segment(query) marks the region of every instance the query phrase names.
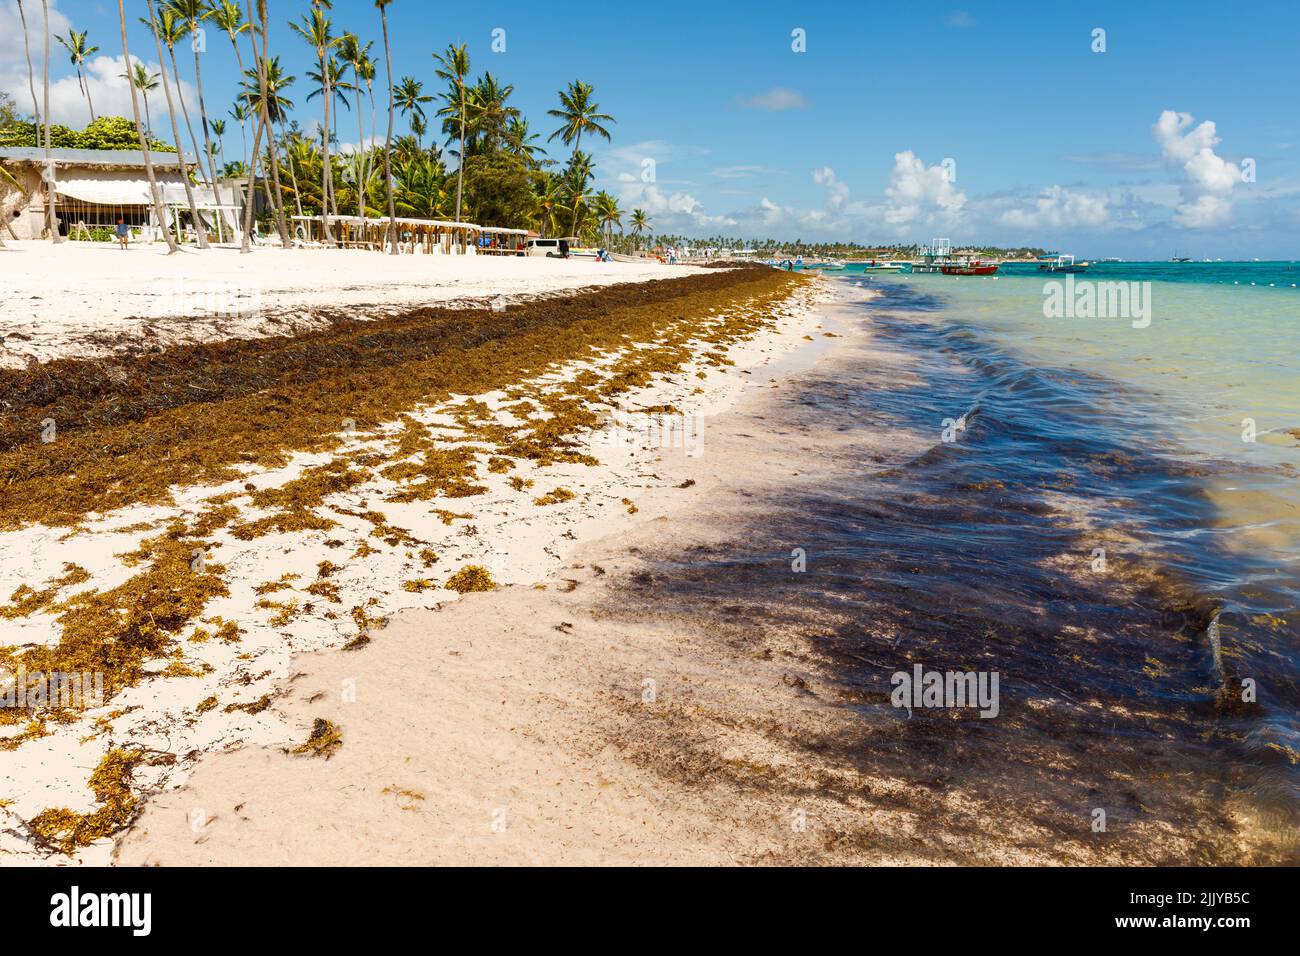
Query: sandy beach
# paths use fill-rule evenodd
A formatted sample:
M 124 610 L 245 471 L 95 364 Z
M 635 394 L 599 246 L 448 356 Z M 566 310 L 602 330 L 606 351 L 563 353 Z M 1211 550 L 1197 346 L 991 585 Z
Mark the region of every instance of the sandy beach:
M 292 334 L 321 327 L 325 315 L 344 310 L 370 317 L 394 314 L 404 308 L 529 298 L 628 281 L 653 281 L 697 272 L 690 265 L 666 269 L 654 259 L 642 264 L 520 257 L 437 255 L 378 256 L 355 252 L 340 257 L 337 250 L 258 248 L 243 256 L 236 247 L 216 247 L 201 255 L 190 248 L 169 256 L 160 244 L 132 246 L 125 252 L 108 243 L 68 242 L 56 247 L 47 242 L 9 240 L 0 252 L 7 292 L 5 313 L 0 319 L 0 367 L 22 368 L 33 358 L 42 362 L 69 356 L 103 356 L 129 351 L 220 339 Z
M 225 751 L 282 755 L 304 736 L 285 704 L 298 684 L 299 656 L 319 652 L 357 666 L 365 650 L 407 626 L 394 615 L 458 603 L 456 591 L 494 585 L 502 596 L 555 586 L 574 549 L 671 510 L 685 480 L 660 467 L 668 448 L 688 462 L 705 459 L 710 421 L 757 387 L 752 374 L 783 355 L 819 350 L 819 284 L 794 282 L 756 311 L 745 287 L 698 315 L 662 314 L 663 335 L 629 343 L 612 330 L 599 333 L 626 344 L 579 359 L 539 365 L 542 372 L 503 388 L 415 403 L 391 420 L 373 420 L 370 407 L 340 408 L 327 436 L 314 433 L 304 448 L 291 441 L 257 462 L 235 453 L 235 469 L 194 462 L 187 480 L 159 461 L 157 491 L 124 493 L 118 507 L 78 489 L 88 475 L 59 472 L 76 504 L 63 516 L 39 504 L 32 520 L 14 518 L 23 493 L 7 498 L 0 576 L 8 661 L 97 660 L 97 632 L 123 627 L 118 642 L 150 644 L 125 673 L 110 673 L 108 701 L 81 712 L 37 710 L 34 722 L 9 721 L 0 768 L 6 825 L 0 851 L 25 862 L 108 863 L 120 829 L 109 825 L 102 836 L 76 836 L 110 817 L 124 819 L 183 783 L 202 756 Z M 135 355 L 127 348 L 105 363 L 67 330 L 50 344 L 74 361 L 73 381 L 88 373 L 126 395 L 140 394 L 136 374 L 189 348 L 219 348 L 218 355 L 265 347 L 244 337 Z M 315 335 L 323 342 L 351 341 L 373 321 L 389 335 L 430 329 L 429 320 L 364 315 L 274 340 L 295 354 Z M 38 456 L 86 439 L 83 423 L 64 419 L 55 441 L 33 445 L 20 429 L 7 435 L 7 467 L 22 475 Z M 630 290 L 647 275 L 726 289 L 732 280 L 717 270 L 642 269 L 618 264 L 599 276 Z M 527 322 L 528 309 L 567 323 L 568 304 L 602 294 L 590 291 L 529 306 L 512 299 L 503 311 L 470 310 L 486 326 Z M 115 441 L 135 442 L 172 414 L 216 415 L 224 397 L 123 423 Z M 129 618 L 156 595 L 168 595 L 137 623 L 113 616 L 80 636 L 81 616 L 103 602 Z M 116 798 L 86 784 L 123 753 L 131 755 Z M 15 395 L 27 396 L 43 374 L 39 367 L 15 372 Z M 646 314 L 642 293 L 629 293 L 609 316 Z M 612 391 L 577 402 L 564 390 L 605 380 Z M 593 267 L 562 270 L 557 282 L 589 285 Z M 534 277 L 519 279 L 531 297 L 560 290 Z M 558 424 L 580 411 L 580 427 L 568 438 Z M 267 402 L 265 390 L 237 399 L 227 386 L 225 400 Z M 667 307 L 693 300 L 664 286 Z M 692 344 L 720 334 L 724 346 Z M 237 449 L 222 439 L 218 457 Z M 472 283 L 447 294 L 459 301 Z M 480 628 L 474 611 L 463 626 Z M 376 383 L 394 377 L 381 366 Z M 484 262 L 495 269 L 515 260 Z

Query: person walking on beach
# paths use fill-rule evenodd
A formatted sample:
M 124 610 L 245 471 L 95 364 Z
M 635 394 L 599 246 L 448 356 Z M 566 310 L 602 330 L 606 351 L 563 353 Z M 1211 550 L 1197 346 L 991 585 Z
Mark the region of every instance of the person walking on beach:
M 128 249 L 129 239 L 129 230 L 122 217 L 118 216 L 116 230 L 116 234 L 120 247 L 124 250 Z

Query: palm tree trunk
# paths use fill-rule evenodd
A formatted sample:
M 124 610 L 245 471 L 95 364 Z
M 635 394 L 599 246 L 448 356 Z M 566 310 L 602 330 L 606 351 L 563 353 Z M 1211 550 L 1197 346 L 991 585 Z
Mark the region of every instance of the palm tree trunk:
M 263 114 L 258 114 L 252 152 L 250 156 L 249 176 L 245 196 L 243 233 L 241 241 L 241 254 L 251 254 L 251 237 L 253 213 L 255 202 L 256 178 L 256 168 L 259 157 L 259 150 L 265 124 L 263 120 Z
M 364 151 L 364 156 L 363 175 L 368 188 L 368 177 L 373 157 L 373 151 L 376 133 L 376 112 L 372 81 L 368 79 L 367 84 L 368 93 L 371 109 L 371 147 Z
M 179 248 L 171 232 L 157 184 L 147 137 L 140 127 L 139 93 L 133 80 L 130 84 L 133 116 L 144 162 L 146 175 L 150 185 L 150 190 L 155 217 L 160 225 L 170 254 L 178 252 Z M 128 45 L 124 7 L 124 0 L 118 0 L 122 44 L 127 72 L 131 70 L 131 58 Z
M 38 129 L 41 125 L 42 112 L 37 97 L 34 84 L 34 75 L 30 51 L 28 29 L 22 0 L 17 0 L 17 4 L 23 31 L 24 46 L 29 78 L 29 90 L 32 102 L 34 126 Z
M 286 131 L 283 125 L 283 117 L 281 117 L 281 124 L 280 135 L 286 146 L 286 163 L 289 169 L 295 197 L 295 201 L 297 213 L 299 217 L 304 216 L 299 187 L 292 155 L 289 149 L 289 139 Z
M 283 197 L 279 171 L 278 146 L 268 104 L 269 92 L 266 75 L 266 67 L 269 60 L 269 30 L 267 0 L 258 0 L 258 11 L 261 24 L 262 44 L 262 53 L 259 63 L 259 77 L 261 109 L 266 125 L 271 162 L 272 182 L 274 186 L 274 195 L 273 206 L 283 249 L 288 250 L 290 246 L 290 236 L 283 208 Z
M 201 120 L 201 125 L 204 136 L 205 153 L 207 157 L 214 199 L 215 203 L 220 204 L 220 197 L 218 193 L 218 182 L 216 166 L 211 143 L 209 126 L 204 101 L 198 44 L 192 42 L 195 64 L 196 87 Z M 218 242 L 224 241 L 221 214 L 219 209 L 215 214 Z M 197 20 L 191 19 L 191 32 L 197 35 L 198 25 Z
M 571 236 L 576 236 L 577 223 L 581 204 L 581 198 L 579 194 L 575 199 L 572 219 L 570 233 Z M 573 153 L 573 157 L 576 158 L 580 146 L 581 128 L 579 128 L 575 137 L 575 144 Z
M 178 66 L 173 47 L 167 47 L 172 67 L 172 73 L 176 81 L 176 94 L 181 106 L 184 122 L 196 159 L 196 170 L 200 177 L 208 175 L 204 170 L 200 147 L 191 123 L 183 93 L 182 84 Z M 178 154 L 182 152 L 178 141 Z
M 388 89 L 388 121 L 386 145 L 384 153 L 384 164 L 388 210 L 390 223 L 389 230 L 389 244 L 392 255 L 398 255 L 397 242 L 398 235 L 395 211 L 395 204 L 391 166 L 391 157 L 394 113 L 394 102 L 389 41 L 385 9 L 380 7 L 386 62 L 386 78 Z
M 465 160 L 465 102 L 463 81 L 458 81 L 458 85 L 460 97 L 459 118 L 460 122 L 459 151 L 457 186 L 457 209 L 456 222 L 462 222 L 462 210 L 463 171 Z
M 167 69 L 164 64 L 161 69 L 164 92 L 167 102 L 170 121 L 181 167 L 181 176 L 189 205 L 200 249 L 209 248 L 203 223 L 199 213 L 188 173 L 184 166 L 179 127 L 176 116 Z M 148 0 L 151 28 L 155 38 L 160 65 L 163 63 L 163 47 L 161 38 L 156 28 L 158 23 L 155 11 L 154 0 Z
M 52 242 L 57 243 L 62 240 L 58 233 L 55 210 L 56 198 L 56 183 L 51 151 L 51 127 L 49 109 L 50 80 L 49 75 L 50 35 L 48 9 L 48 0 L 42 0 L 44 29 L 43 101 L 44 105 L 44 154 L 47 177 L 47 197 L 46 228 Z
M 143 92 L 143 96 L 145 105 L 146 131 L 148 136 L 152 137 L 152 131 L 151 116 L 148 99 L 147 92 Z
M 332 244 L 334 240 L 329 218 L 330 200 L 332 193 L 332 169 L 329 150 L 330 130 L 330 102 L 332 98 L 332 92 L 325 51 L 323 47 L 318 50 L 319 56 L 323 96 L 323 124 L 321 129 L 323 166 L 322 171 L 322 210 L 323 232 L 325 241 Z
M 81 61 L 77 60 L 77 73 L 79 82 L 83 92 L 87 99 L 92 124 L 96 119 L 88 83 L 83 77 L 81 65 Z
M 354 68 L 354 73 L 356 80 L 357 117 L 358 133 L 358 149 L 357 164 L 358 184 L 357 182 L 359 216 L 364 219 L 366 214 L 365 209 L 365 158 L 363 122 L 361 112 L 361 79 L 358 72 Z

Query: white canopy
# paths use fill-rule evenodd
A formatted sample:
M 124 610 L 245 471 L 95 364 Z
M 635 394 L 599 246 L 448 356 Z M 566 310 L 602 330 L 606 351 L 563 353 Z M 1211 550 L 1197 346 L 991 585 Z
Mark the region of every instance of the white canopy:
M 73 167 L 56 174 L 55 188 L 57 192 L 67 197 L 85 202 L 111 206 L 148 205 L 152 202 L 147 179 L 140 170 L 123 170 L 93 169 L 86 167 Z M 174 188 L 183 190 L 183 182 L 178 174 L 160 172 L 155 175 L 166 196 Z

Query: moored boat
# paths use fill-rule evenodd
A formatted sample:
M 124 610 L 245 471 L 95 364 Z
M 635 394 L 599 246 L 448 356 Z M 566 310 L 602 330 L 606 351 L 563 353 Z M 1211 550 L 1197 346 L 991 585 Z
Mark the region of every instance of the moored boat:
M 1039 258 L 1038 271 L 1066 273 L 1079 273 L 1087 270 L 1090 264 L 1086 261 L 1078 262 L 1073 255 L 1055 254 L 1049 254 Z
M 945 264 L 939 269 L 945 275 L 968 276 L 983 276 L 995 274 L 999 270 L 1000 263 L 984 263 L 978 260 L 974 260 L 969 262 Z

